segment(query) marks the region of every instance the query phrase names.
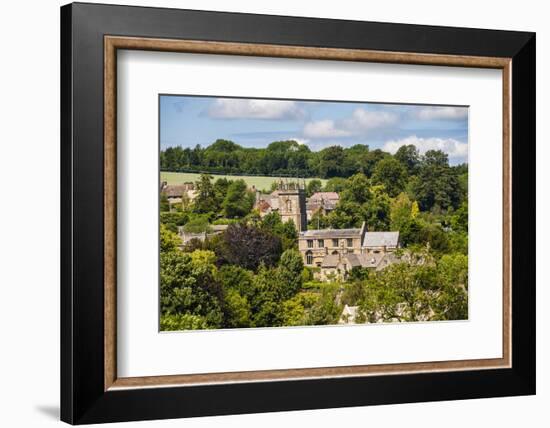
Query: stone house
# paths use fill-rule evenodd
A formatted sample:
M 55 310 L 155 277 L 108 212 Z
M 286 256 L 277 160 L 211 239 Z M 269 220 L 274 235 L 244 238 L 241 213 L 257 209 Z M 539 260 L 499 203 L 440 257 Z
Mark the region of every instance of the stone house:
M 362 239 L 366 230 L 366 226 L 363 222 L 362 228 L 336 229 L 331 229 L 309 230 L 299 233 L 298 244 L 299 250 L 302 255 L 306 266 L 321 267 L 325 257 L 329 255 L 361 253 Z
M 325 281 L 333 279 L 345 280 L 354 267 L 359 267 L 380 270 L 397 261 L 394 251 L 399 247 L 399 232 L 367 232 L 365 222 L 361 228 L 308 230 L 299 234 L 298 245 L 304 261 L 305 266 L 319 268 L 315 274 L 316 278 Z
M 324 216 L 335 209 L 340 199 L 339 194 L 335 192 L 315 192 L 311 197 L 307 199 L 306 204 L 306 209 L 307 219 L 311 220 L 312 216 L 317 212 L 321 212 Z
M 228 225 L 211 225 L 209 232 L 203 232 L 195 233 L 185 232 L 183 226 L 178 227 L 178 234 L 182 242 L 182 246 L 194 239 L 197 239 L 203 242 L 208 238 L 223 233 L 228 227 Z
M 389 253 L 336 254 L 326 256 L 323 260 L 320 271 L 317 275 L 317 278 L 322 281 L 337 280 L 343 281 L 347 279 L 353 268 L 367 268 L 376 271 L 380 271 L 399 260 L 394 253 L 388 252 Z
M 195 184 L 191 182 L 188 182 L 181 184 L 170 185 L 165 181 L 161 183 L 160 188 L 161 195 L 166 196 L 171 211 L 174 205 L 181 204 L 185 198 L 190 202 L 194 200 L 196 196 Z

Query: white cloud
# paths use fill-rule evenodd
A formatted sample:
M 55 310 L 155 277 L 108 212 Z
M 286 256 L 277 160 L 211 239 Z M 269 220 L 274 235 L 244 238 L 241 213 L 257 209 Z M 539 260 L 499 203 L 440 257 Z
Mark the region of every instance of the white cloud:
M 352 134 L 347 131 L 342 129 L 337 128 L 334 121 L 329 119 L 325 119 L 327 120 L 323 120 L 308 122 L 305 126 L 303 132 L 304 136 L 310 138 L 320 138 L 341 137 L 348 136 Z
M 207 112 L 210 117 L 216 118 L 239 119 L 300 119 L 305 116 L 305 112 L 294 101 L 278 100 L 233 99 L 219 98 L 208 108 Z
M 371 111 L 360 108 L 357 108 L 349 119 L 342 120 L 342 125 L 351 132 L 358 133 L 364 132 L 373 129 L 387 126 L 396 123 L 398 119 L 397 115 L 393 113 L 382 111 Z
M 384 145 L 382 149 L 391 153 L 395 154 L 400 147 L 404 145 L 414 145 L 422 154 L 429 150 L 441 150 L 448 154 L 449 158 L 467 160 L 468 152 L 468 146 L 467 144 L 451 138 L 447 139 L 437 138 L 420 138 L 416 136 L 410 136 L 403 139 L 387 141 Z
M 416 118 L 423 120 L 435 120 L 439 119 L 456 120 L 467 118 L 468 114 L 468 107 L 424 107 L 416 112 Z
M 398 118 L 397 114 L 381 111 L 371 111 L 360 108 L 356 108 L 350 117 L 336 121 L 329 119 L 310 122 L 305 125 L 303 133 L 305 137 L 314 138 L 320 138 L 343 137 L 357 135 L 363 135 L 372 129 L 379 128 L 391 125 L 397 122 Z

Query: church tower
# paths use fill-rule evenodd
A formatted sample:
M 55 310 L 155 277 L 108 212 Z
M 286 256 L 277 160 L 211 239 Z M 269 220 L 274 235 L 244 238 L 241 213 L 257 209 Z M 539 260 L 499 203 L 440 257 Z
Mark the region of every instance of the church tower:
M 305 183 L 284 181 L 280 180 L 278 184 L 279 213 L 283 222 L 286 222 L 292 220 L 296 226 L 298 232 L 307 230 L 306 203 Z

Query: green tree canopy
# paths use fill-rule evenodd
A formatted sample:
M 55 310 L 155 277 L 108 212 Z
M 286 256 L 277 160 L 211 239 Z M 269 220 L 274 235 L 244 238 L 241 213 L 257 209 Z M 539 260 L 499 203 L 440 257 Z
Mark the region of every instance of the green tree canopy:
M 460 206 L 454 213 L 454 214 L 451 218 L 451 224 L 453 231 L 468 233 L 468 202 L 466 199 Z
M 414 145 L 410 144 L 411 145 L 404 145 L 400 147 L 395 154 L 394 158 L 403 164 L 406 168 L 409 174 L 412 175 L 416 174 L 420 163 L 420 155 L 417 149 Z
M 403 164 L 394 158 L 386 158 L 377 163 L 374 169 L 373 178 L 372 176 L 373 182 L 384 185 L 389 196 L 394 197 L 403 191 L 405 187 L 407 179 L 407 172 Z
M 220 304 L 222 297 L 222 290 L 219 284 L 215 279 L 215 266 L 211 263 L 213 254 L 184 253 L 178 250 L 161 251 L 160 260 L 160 294 L 161 316 L 184 314 L 198 316 L 201 320 L 195 319 L 191 321 L 199 324 L 203 322 L 210 328 L 219 328 L 222 324 L 223 316 Z M 172 318 L 173 323 L 178 321 Z M 184 322 L 191 322 L 189 319 Z
M 266 215 L 265 215 L 261 222 L 260 227 L 280 238 L 283 250 L 297 247 L 298 232 L 296 226 L 292 220 L 282 222 L 281 218 L 278 212 L 272 212 Z
M 290 249 L 283 252 L 280 259 L 277 271 L 278 293 L 283 300 L 290 298 L 296 294 L 302 288 L 302 273 L 304 266 L 302 257 L 299 251 L 292 249 Z
M 196 216 L 191 219 L 183 226 L 183 230 L 188 233 L 197 233 L 210 232 L 211 228 L 207 217 L 202 215 L 203 216 Z
M 254 202 L 254 195 L 250 192 L 248 192 L 246 184 L 244 180 L 240 179 L 232 182 L 227 189 L 227 193 L 223 202 L 223 207 L 226 217 L 231 218 L 241 218 L 248 214 L 252 209 Z
M 328 180 L 325 186 L 324 190 L 328 192 L 335 192 L 339 193 L 343 191 L 346 187 L 347 181 L 345 178 L 339 177 L 333 177 Z
M 358 173 L 348 179 L 345 187 L 342 191 L 340 197 L 342 202 L 347 203 L 352 203 L 363 204 L 371 200 L 371 195 L 371 184 L 368 178 L 362 173 Z
M 455 172 L 448 166 L 448 158 L 446 154 L 439 150 L 429 150 L 425 155 L 419 170 L 418 179 L 415 184 L 414 192 L 422 210 L 429 210 L 435 207 L 446 209 L 452 207 L 456 208 L 459 201 L 461 192 L 459 182 Z
M 229 328 L 242 328 L 250 326 L 251 308 L 247 298 L 243 296 L 235 289 L 227 289 L 224 296 L 224 325 Z
M 328 178 L 340 176 L 344 175 L 342 167 L 344 164 L 345 157 L 344 150 L 341 146 L 331 146 L 319 152 L 319 173 L 321 177 Z
M 161 223 L 160 226 L 160 251 L 163 252 L 172 251 L 176 250 L 181 243 L 181 239 L 174 233 L 169 230 L 165 225 Z
M 218 209 L 214 188 L 212 182 L 212 176 L 208 174 L 201 174 L 200 179 L 195 183 L 196 187 L 197 194 L 193 204 L 194 208 L 193 211 L 197 213 L 205 213 L 216 212 Z
M 230 153 L 240 149 L 240 146 L 233 142 L 228 140 L 221 139 L 217 139 L 216 141 L 206 148 L 206 151 L 214 152 L 217 151 L 221 152 Z
M 312 179 L 307 185 L 306 192 L 306 194 L 308 197 L 312 195 L 317 192 L 321 191 L 323 186 L 321 180 L 316 179 Z
M 222 265 L 218 272 L 218 280 L 222 285 L 225 290 L 234 289 L 244 296 L 251 297 L 253 293 L 253 282 L 254 276 L 253 272 L 236 265 Z

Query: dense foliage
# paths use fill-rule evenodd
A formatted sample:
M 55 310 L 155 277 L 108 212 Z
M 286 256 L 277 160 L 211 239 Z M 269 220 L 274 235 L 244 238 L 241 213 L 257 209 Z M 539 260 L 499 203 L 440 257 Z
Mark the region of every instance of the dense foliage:
M 339 228 L 358 227 L 365 221 L 369 230 L 400 231 L 400 261 L 381 271 L 354 269 L 345 281 L 318 282 L 313 279 L 314 268 L 304 267 L 302 257 L 297 250 L 298 233 L 292 221 L 284 223 L 276 211 L 262 217 L 253 209 L 255 196 L 243 180 L 232 180 L 203 173 L 196 184 L 196 198 L 192 201 L 185 200 L 171 212 L 166 198 L 160 200 L 161 300 L 161 330 L 168 330 L 334 324 L 340 321 L 344 305 L 357 307 L 356 322 L 448 320 L 467 318 L 468 260 L 468 240 L 467 165 L 450 166 L 446 154 L 440 151 L 429 151 L 421 156 L 414 146 L 403 146 L 393 155 L 361 145 L 348 148 L 330 147 L 319 152 L 311 152 L 307 146 L 291 141 L 276 142 L 263 149 L 246 149 L 226 140 L 219 140 L 208 147 L 191 149 L 171 148 L 161 153 L 161 168 L 175 171 L 188 170 L 246 174 L 274 174 L 329 178 L 325 185 L 319 180 L 310 181 L 306 190 L 308 196 L 319 191 L 339 192 L 340 200 L 335 209 L 328 214 L 316 213 L 308 224 L 310 228 Z M 182 246 L 177 234 L 179 229 L 189 233 L 206 232 L 206 240 L 194 239 Z M 213 225 L 228 225 L 222 233 L 213 233 Z
M 379 149 L 370 150 L 368 145 L 357 144 L 349 148 L 332 146 L 316 152 L 310 150 L 307 145 L 292 140 L 273 142 L 265 148 L 246 148 L 227 140 L 218 140 L 205 148 L 198 145 L 194 148 L 170 147 L 161 152 L 160 157 L 161 170 L 166 171 L 207 172 L 211 173 L 276 176 L 335 178 L 347 178 L 359 173 L 373 179 L 373 183 L 384 185 L 389 196 L 394 197 L 405 190 L 417 193 L 419 203 L 426 211 L 436 205 L 442 208 L 458 207 L 458 202 L 464 195 L 466 181 L 462 177 L 467 170 L 465 165 L 450 167 L 446 153 L 433 150 L 421 156 L 413 145 L 402 146 L 393 156 Z M 309 194 L 319 190 L 321 182 L 310 182 L 307 189 Z M 326 190 L 339 191 L 341 182 L 335 180 Z M 203 196 L 215 197 L 215 189 L 201 189 Z M 205 198 L 209 203 L 213 200 Z
M 428 251 L 424 250 L 419 252 L 413 251 L 408 254 L 408 261 L 401 263 L 393 264 L 381 272 L 371 275 L 366 279 L 354 281 L 346 287 L 343 297 L 343 301 L 359 307 L 356 322 L 407 321 L 451 320 L 467 319 L 468 313 L 467 299 L 468 271 L 467 256 L 462 254 L 445 255 L 438 260 Z

